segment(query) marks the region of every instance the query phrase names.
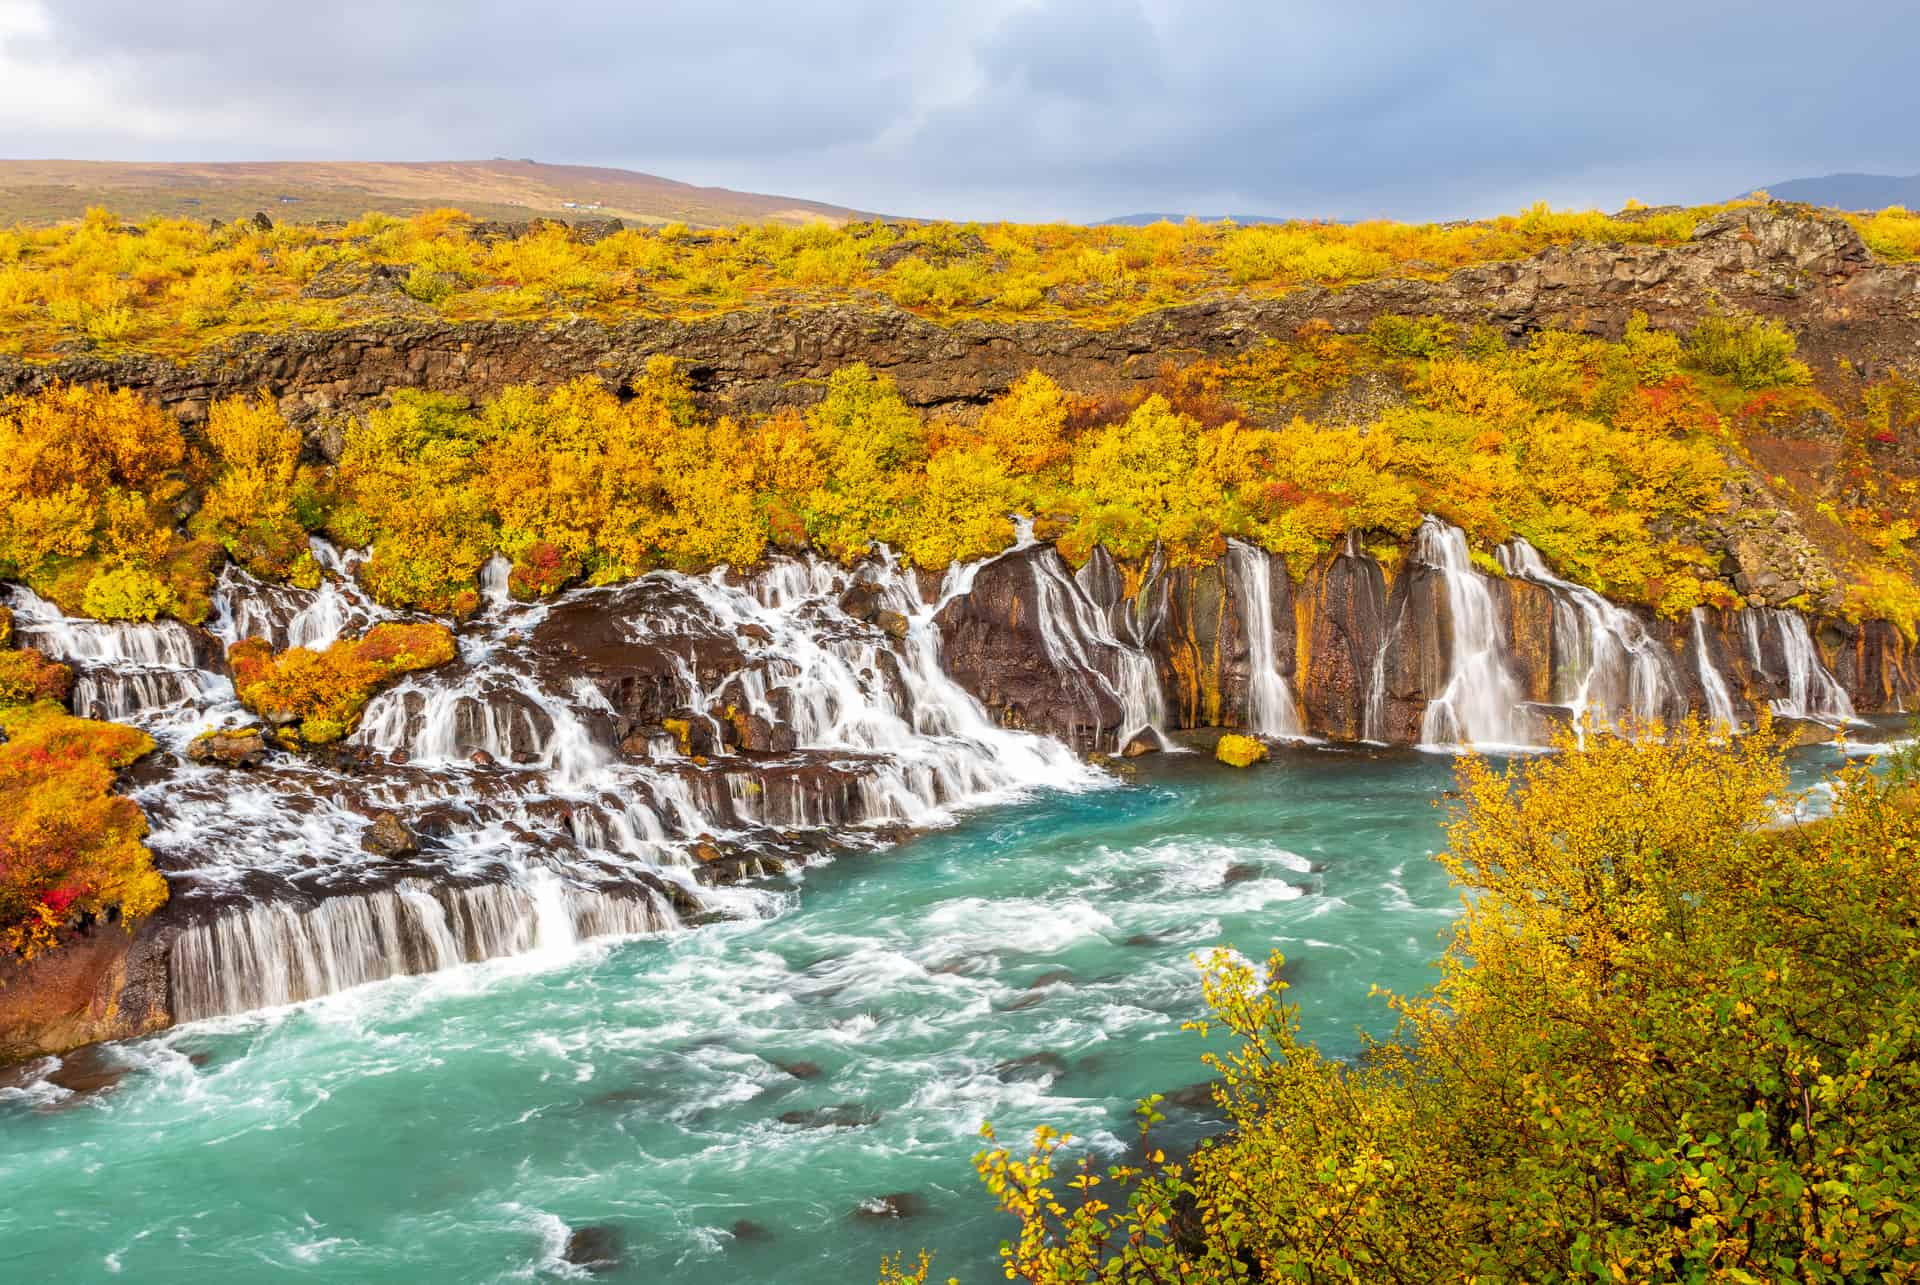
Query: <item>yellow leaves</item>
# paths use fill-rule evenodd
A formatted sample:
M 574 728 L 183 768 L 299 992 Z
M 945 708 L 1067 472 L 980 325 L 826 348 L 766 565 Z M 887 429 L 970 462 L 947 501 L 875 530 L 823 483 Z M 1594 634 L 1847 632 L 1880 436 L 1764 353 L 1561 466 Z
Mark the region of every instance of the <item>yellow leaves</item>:
M 1008 391 L 983 410 L 973 433 L 982 446 L 999 454 L 1009 469 L 1034 476 L 1046 473 L 1066 460 L 1071 447 L 1066 436 L 1067 416 L 1073 401 L 1054 380 L 1035 369 L 1014 383 Z
M 1530 412 L 1533 407 L 1500 368 L 1465 358 L 1440 358 L 1429 363 L 1422 402 L 1435 410 L 1470 416 L 1497 424 Z
M 1773 801 L 1786 785 L 1781 752 L 1764 732 L 1729 743 L 1691 721 L 1663 740 L 1659 728 L 1642 728 L 1634 741 L 1586 728 L 1582 749 L 1569 732 L 1556 739 L 1560 754 L 1516 762 L 1501 773 L 1475 757 L 1462 762 L 1459 775 L 1466 806 L 1451 828 L 1449 849 L 1440 859 L 1456 880 L 1475 893 L 1462 920 L 1457 950 L 1483 967 L 1526 958 L 1528 969 L 1578 974 L 1577 994 L 1604 993 L 1622 969 L 1631 969 L 1663 932 L 1683 932 L 1697 908 L 1681 891 L 1703 887 L 1776 815 Z M 1472 973 L 1456 974 L 1443 994 L 1462 1007 L 1473 1007 Z
M 389 298 L 360 295 L 302 301 L 299 289 L 325 267 L 399 267 L 411 293 L 459 317 L 540 317 L 588 312 L 612 321 L 640 308 L 665 314 L 781 301 L 832 302 L 879 294 L 899 305 L 949 315 L 1019 316 L 1033 312 L 1097 322 L 1123 320 L 1152 307 L 1245 291 L 1272 295 L 1308 282 L 1335 285 L 1397 273 L 1427 277 L 1467 263 L 1519 257 L 1576 238 L 1668 242 L 1683 239 L 1702 210 L 1618 222 L 1596 213 L 1558 214 L 1538 208 L 1520 216 L 1458 226 L 1296 223 L 1248 228 L 1191 222 L 1142 228 L 1051 225 L 864 224 L 714 228 L 694 236 L 682 225 L 622 231 L 592 244 L 551 223 L 487 245 L 474 241 L 468 216 L 440 209 L 407 220 L 373 214 L 341 228 L 283 224 L 264 234 L 242 223 L 213 232 L 198 222 L 164 219 L 125 229 L 110 214 L 62 227 L 11 231 L 0 245 L 0 316 L 9 320 L 7 343 L 41 353 L 76 334 L 179 353 L 200 348 L 239 327 L 322 326 L 397 312 Z M 1905 256 L 1909 217 L 1889 211 L 1865 233 L 1881 252 Z
M 23 577 L 31 578 L 50 557 L 83 557 L 92 546 L 97 511 L 87 489 L 76 483 L 47 494 L 22 494 L 0 480 L 0 497 L 6 501 L 0 509 L 0 563 L 14 566 Z
M 916 506 L 903 537 L 902 549 L 917 566 L 940 568 L 955 560 L 972 560 L 1002 550 L 1014 541 L 1014 528 L 1009 515 L 1020 507 L 1020 492 L 999 453 L 985 445 L 943 452 L 929 461 Z

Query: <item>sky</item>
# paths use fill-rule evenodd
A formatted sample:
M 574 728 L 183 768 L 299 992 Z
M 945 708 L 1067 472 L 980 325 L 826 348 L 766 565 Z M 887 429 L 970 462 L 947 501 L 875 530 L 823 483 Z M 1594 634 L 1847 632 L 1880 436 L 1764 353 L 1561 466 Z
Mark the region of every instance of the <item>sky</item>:
M 922 217 L 1090 220 L 1142 211 L 1420 219 L 1481 216 L 1545 200 L 1558 207 L 1714 200 L 1782 179 L 1841 171 L 1920 172 L 1920 6 L 1901 0 L 1680 0 L 1568 6 L 1549 0 L 1344 0 L 785 0 L 586 0 L 511 4 L 490 0 L 0 0 L 0 157 L 132 160 L 442 160 L 501 156 L 635 169 L 673 178 Z

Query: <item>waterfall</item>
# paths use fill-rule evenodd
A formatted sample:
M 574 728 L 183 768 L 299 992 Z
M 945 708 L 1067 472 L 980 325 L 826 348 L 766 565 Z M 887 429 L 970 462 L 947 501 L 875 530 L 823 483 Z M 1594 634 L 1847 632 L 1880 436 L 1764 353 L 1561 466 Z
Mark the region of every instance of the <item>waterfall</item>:
M 51 606 L 20 596 L 22 638 L 83 661 L 79 699 L 151 731 L 161 748 L 131 789 L 150 819 L 149 845 L 168 878 L 185 927 L 171 948 L 175 1016 L 182 1020 L 304 1000 L 365 983 L 513 954 L 561 952 L 592 938 L 671 929 L 678 909 L 750 916 L 773 912 L 782 894 L 738 883 L 848 842 L 869 843 L 863 827 L 944 825 L 960 810 L 1039 787 L 1087 788 L 1107 779 L 1050 739 L 1000 727 L 943 669 L 935 610 L 969 588 L 978 565 L 950 569 L 935 602 L 888 556 L 851 571 L 826 559 L 777 557 L 750 575 L 656 573 L 617 587 L 575 589 L 538 604 L 515 603 L 505 591 L 505 562 L 490 561 L 483 575 L 486 610 L 459 628 L 460 659 L 377 693 L 340 757 L 279 754 L 244 772 L 185 759 L 193 735 L 241 715 L 206 638 L 182 625 L 113 625 L 63 619 Z M 316 643 L 389 615 L 361 597 L 345 557 L 315 545 L 328 577 L 316 590 L 262 584 L 230 567 L 216 586 L 213 635 Z M 413 832 L 415 850 L 388 857 L 365 850 L 370 815 L 388 810 Z M 841 605 L 857 578 L 907 625 L 889 630 Z M 703 762 L 684 753 L 661 719 L 694 716 L 715 739 Z M 742 733 L 728 705 L 764 721 Z M 720 735 L 757 738 L 730 750 Z
M 75 669 L 75 678 L 69 705 L 81 717 L 114 721 L 132 721 L 148 715 L 169 717 L 199 704 L 231 696 L 231 685 L 218 674 L 199 666 L 203 644 L 188 627 L 172 620 L 149 623 L 100 621 L 66 617 L 53 605 L 21 587 L 10 592 L 18 642 Z
M 225 913 L 184 930 L 173 945 L 170 960 L 173 1016 L 185 1021 L 299 1002 L 372 982 L 544 949 L 563 949 L 581 939 L 666 931 L 676 924 L 671 910 L 652 892 L 642 897 L 615 896 L 596 889 L 565 886 L 549 873 L 518 884 L 439 888 L 420 880 L 405 880 L 391 889 L 331 897 L 307 909 L 285 902 L 265 902 Z
M 1452 626 L 1447 677 L 1439 695 L 1430 697 L 1423 715 L 1421 739 L 1425 745 L 1518 745 L 1527 742 L 1526 721 L 1520 708 L 1522 693 L 1506 662 L 1507 646 L 1500 616 L 1486 583 L 1472 565 L 1464 532 L 1430 516 L 1422 521 L 1409 558 L 1411 566 L 1423 567 L 1442 578 L 1447 594 Z
M 342 637 L 363 632 L 375 622 L 392 614 L 368 599 L 352 580 L 353 569 L 365 558 L 359 554 L 343 554 L 318 536 L 309 538 L 309 548 L 324 574 L 319 588 L 310 590 L 262 581 L 235 566 L 225 566 L 218 581 L 211 632 L 227 646 L 249 637 L 263 637 L 278 651 L 298 646 L 320 651 Z
M 1824 664 L 1815 646 L 1805 616 L 1784 608 L 1748 608 L 1739 611 L 1746 657 L 1752 669 L 1785 691 L 1771 700 L 1772 712 L 1777 716 L 1837 724 L 1853 720 L 1855 711 L 1847 694 Z M 1777 658 L 1780 667 L 1777 672 L 1772 665 Z
M 1290 682 L 1280 671 L 1275 641 L 1277 628 L 1272 593 L 1273 558 L 1264 550 L 1236 540 L 1228 544 L 1227 569 L 1238 589 L 1238 600 L 1242 604 L 1248 643 L 1249 675 L 1248 726 L 1258 734 L 1279 737 L 1300 737 L 1306 734 Z
M 1732 732 L 1740 726 L 1731 690 L 1713 659 L 1709 646 L 1705 623 L 1706 608 L 1696 606 L 1691 613 L 1691 626 L 1700 682 L 1709 726 Z
M 1112 749 L 1122 750 L 1136 737 L 1149 734 L 1163 750 L 1167 744 L 1162 728 L 1165 718 L 1165 702 L 1154 661 L 1141 649 L 1121 641 L 1113 632 L 1105 616 L 1093 606 L 1052 549 L 1028 558 L 1036 594 L 1036 614 L 1043 645 L 1054 669 L 1072 689 L 1077 701 L 1088 709 L 1099 709 L 1099 692 L 1117 700 L 1123 714 Z M 1112 675 L 1090 654 L 1089 645 L 1111 659 Z
M 1540 585 L 1550 592 L 1554 606 L 1552 673 L 1554 701 L 1571 709 L 1576 721 L 1589 716 L 1602 725 L 1618 727 L 1628 723 L 1647 724 L 1684 717 L 1689 703 L 1665 650 L 1635 615 L 1589 589 L 1554 576 L 1537 550 L 1524 539 L 1517 538 L 1497 550 L 1497 559 L 1510 577 Z

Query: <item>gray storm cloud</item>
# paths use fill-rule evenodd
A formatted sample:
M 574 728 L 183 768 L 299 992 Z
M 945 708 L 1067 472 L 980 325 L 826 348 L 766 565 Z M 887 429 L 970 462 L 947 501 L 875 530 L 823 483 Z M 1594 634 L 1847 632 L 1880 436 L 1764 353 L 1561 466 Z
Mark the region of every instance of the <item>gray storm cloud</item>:
M 971 217 L 1093 218 L 1147 209 L 1425 218 L 1488 212 L 1543 198 L 1559 204 L 1711 199 L 1772 179 L 1847 169 L 1920 170 L 1911 122 L 1920 116 L 1920 8 L 1882 4 L 1684 3 L 1604 8 L 1505 3 L 1287 3 L 1274 0 L 981 0 L 968 4 L 571 1 L 567 6 L 403 1 L 292 4 L 234 0 L 0 0 L 0 154 L 118 159 L 437 159 L 505 155 L 609 165 L 898 212 Z

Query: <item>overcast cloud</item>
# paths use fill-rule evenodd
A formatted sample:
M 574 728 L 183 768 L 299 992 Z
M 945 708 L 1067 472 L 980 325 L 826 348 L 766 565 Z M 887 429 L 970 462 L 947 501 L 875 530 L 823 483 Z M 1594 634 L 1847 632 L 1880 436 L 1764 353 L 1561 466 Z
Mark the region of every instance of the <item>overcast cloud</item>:
M 1846 170 L 1920 171 L 1920 5 L 1755 0 L 1569 6 L 1552 3 L 1245 0 L 789 0 L 785 3 L 574 0 L 555 5 L 403 0 L 0 0 L 0 156 L 139 160 L 470 159 L 496 155 L 633 168 L 677 178 L 899 213 L 964 217 L 1095 218 L 1144 210 L 1445 218 L 1510 209 L 1539 198 L 1564 206 L 1720 198 L 1766 181 Z

